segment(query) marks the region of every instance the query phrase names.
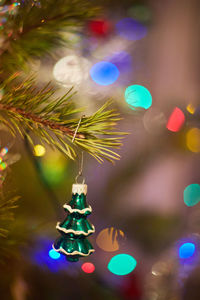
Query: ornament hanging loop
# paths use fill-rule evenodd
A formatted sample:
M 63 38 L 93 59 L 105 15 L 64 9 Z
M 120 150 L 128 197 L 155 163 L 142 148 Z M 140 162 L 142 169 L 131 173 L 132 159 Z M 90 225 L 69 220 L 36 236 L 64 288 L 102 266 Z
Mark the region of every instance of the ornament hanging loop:
M 78 123 L 76 128 L 72 139 L 72 143 L 74 143 L 74 141 L 78 132 L 78 130 L 80 126 L 82 120 L 85 116 L 86 115 L 82 115 Z
M 81 159 L 79 161 L 79 170 L 77 176 L 76 175 L 75 180 L 76 184 L 80 184 L 78 182 L 79 177 L 83 177 L 82 184 L 86 183 L 85 182 L 85 178 L 83 176 L 83 163 L 84 159 L 83 155 L 83 151 L 81 151 Z M 78 130 L 80 126 L 82 120 L 85 116 L 86 115 L 82 115 L 78 123 L 72 139 L 72 143 L 73 143 L 75 139 L 78 132 Z
M 77 185 L 78 183 L 78 179 L 81 177 L 83 177 L 82 184 L 86 183 L 85 182 L 85 178 L 83 176 L 83 151 L 81 151 L 81 159 L 79 165 L 79 170 L 78 174 L 75 178 L 75 181 Z

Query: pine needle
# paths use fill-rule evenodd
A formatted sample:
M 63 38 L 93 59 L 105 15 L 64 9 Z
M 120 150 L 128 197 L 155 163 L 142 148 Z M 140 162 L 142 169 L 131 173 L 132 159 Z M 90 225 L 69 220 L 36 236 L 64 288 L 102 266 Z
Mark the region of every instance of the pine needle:
M 73 90 L 71 89 L 63 96 L 59 98 L 54 98 L 55 90 L 48 85 L 41 89 L 35 89 L 35 82 L 33 77 L 27 78 L 22 83 L 17 83 L 18 74 L 15 74 L 2 83 L 0 87 L 4 92 L 0 102 L 0 122 L 3 122 L 14 135 L 18 134 L 23 138 L 25 135 L 33 146 L 33 135 L 37 136 L 43 142 L 53 146 L 58 149 L 71 159 L 75 159 L 78 147 L 84 150 L 101 162 L 105 159 L 112 162 L 120 157 L 113 149 L 117 149 L 122 145 L 121 140 L 125 133 L 112 131 L 120 119 L 119 115 L 114 109 L 110 109 L 112 101 L 106 102 L 97 112 L 90 116 L 82 118 L 77 134 L 73 143 L 72 140 L 80 118 L 76 116 L 83 110 L 76 108 L 72 100 Z

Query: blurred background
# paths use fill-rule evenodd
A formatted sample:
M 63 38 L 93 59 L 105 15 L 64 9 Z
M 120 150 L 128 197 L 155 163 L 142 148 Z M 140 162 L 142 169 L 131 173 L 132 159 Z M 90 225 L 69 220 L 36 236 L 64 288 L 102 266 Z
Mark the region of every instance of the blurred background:
M 82 259 L 75 263 L 68 262 L 65 257 L 52 250 L 52 244 L 59 235 L 54 226 L 66 216 L 62 205 L 71 200 L 71 189 L 78 171 L 78 163 L 65 158 L 61 153 L 40 145 L 40 141 L 35 140 L 34 153 L 26 141 L 16 140 L 1 130 L 5 137 L 0 147 L 6 162 L 0 162 L 1 177 L 7 193 L 15 191 L 20 197 L 7 243 L 12 247 L 12 255 L 8 254 L 0 273 L 0 283 L 1 299 L 28 300 L 75 300 L 79 299 L 144 300 L 191 300 L 200 299 L 200 179 L 199 175 L 200 157 L 200 94 L 199 81 L 200 21 L 199 16 L 200 2 L 196 0 L 142 1 L 110 1 L 94 2 L 102 7 L 102 12 L 94 19 L 88 22 L 78 34 L 72 31 L 65 33 L 71 41 L 67 47 L 58 49 L 54 58 L 44 57 L 31 63 L 31 68 L 37 75 L 40 85 L 50 81 L 60 88 L 59 93 L 64 94 L 72 85 L 77 92 L 73 99 L 78 106 L 86 107 L 86 114 L 90 114 L 99 108 L 107 99 L 112 98 L 115 107 L 119 110 L 122 118 L 117 128 L 130 134 L 123 139 L 123 147 L 118 151 L 122 158 L 114 165 L 107 162 L 100 164 L 86 154 L 84 156 L 84 174 L 88 188 L 87 200 L 94 210 L 89 218 L 96 230 L 90 239 L 96 251 L 90 256 Z

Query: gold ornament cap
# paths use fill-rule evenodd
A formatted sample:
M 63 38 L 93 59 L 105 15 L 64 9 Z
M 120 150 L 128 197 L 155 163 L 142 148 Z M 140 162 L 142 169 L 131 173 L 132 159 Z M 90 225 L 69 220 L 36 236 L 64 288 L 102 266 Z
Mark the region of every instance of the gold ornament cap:
M 76 194 L 76 193 L 80 195 L 81 194 L 85 194 L 86 196 L 87 192 L 87 185 L 85 184 L 73 184 L 72 187 L 72 194 Z

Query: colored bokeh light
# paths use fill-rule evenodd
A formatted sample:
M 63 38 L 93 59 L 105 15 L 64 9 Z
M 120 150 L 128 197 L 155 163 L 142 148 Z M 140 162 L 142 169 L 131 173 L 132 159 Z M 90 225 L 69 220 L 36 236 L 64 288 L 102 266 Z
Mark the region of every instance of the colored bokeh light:
M 88 24 L 88 28 L 89 30 L 92 34 L 101 37 L 99 36 L 104 36 L 108 34 L 110 32 L 111 26 L 109 22 L 105 20 L 91 20 Z
M 40 157 L 44 155 L 46 151 L 45 147 L 39 144 L 37 145 L 35 145 L 34 148 L 34 155 Z
M 110 252 L 116 251 L 119 250 L 119 246 L 120 242 L 124 237 L 124 233 L 120 230 L 116 230 L 115 228 L 111 227 L 112 228 L 107 228 L 102 230 L 98 235 L 96 241 L 98 247 L 105 251 Z
M 17 2 L 16 2 L 11 5 L 11 6 L 15 7 L 21 4 Z
M 0 171 L 4 171 L 5 170 L 7 166 L 6 162 L 1 162 L 0 165 Z
M 55 260 L 59 259 L 61 255 L 59 255 L 61 254 L 57 252 L 53 249 L 52 248 L 49 252 L 49 257 Z
M 137 264 L 136 260 L 130 255 L 126 254 L 119 254 L 113 257 L 112 257 L 108 264 L 108 270 L 112 273 L 116 275 L 126 275 L 132 272 L 135 268 Z
M 197 204 L 200 200 L 200 185 L 198 184 L 191 184 L 187 186 L 184 190 L 184 202 L 187 206 L 191 207 Z
M 200 129 L 198 128 L 193 128 L 189 130 L 186 135 L 186 144 L 189 150 L 195 153 L 196 153 L 200 152 Z
M 100 85 L 106 86 L 112 84 L 118 79 L 119 75 L 119 71 L 117 67 L 112 63 L 107 61 L 103 61 L 99 62 L 94 65 L 93 66 L 90 71 L 90 75 L 93 81 Z
M 147 33 L 147 27 L 142 24 L 138 21 L 135 20 L 131 18 L 125 18 L 121 20 L 116 24 L 116 30 L 119 35 L 124 38 L 128 40 L 135 40 L 133 41 L 139 40 L 145 37 Z
M 186 108 L 187 110 L 190 114 L 194 114 L 196 109 L 195 108 L 192 104 L 188 104 Z
M 90 274 L 88 273 L 93 273 L 95 269 L 95 268 L 94 264 L 90 263 L 91 262 L 88 262 L 84 263 L 81 267 L 84 272 Z
M 168 120 L 166 127 L 169 131 L 176 132 L 178 132 L 182 127 L 185 121 L 185 116 L 181 109 L 180 110 L 177 106 L 172 112 Z
M 136 20 L 143 22 L 149 22 L 151 20 L 152 16 L 151 12 L 148 6 L 141 4 L 135 4 L 133 7 L 129 8 L 128 13 L 128 15 Z
M 111 57 L 107 57 L 109 58 L 105 60 L 107 60 L 114 64 L 118 69 L 120 73 L 124 73 L 132 71 L 132 58 L 130 54 L 125 51 L 115 52 Z
M 131 109 L 140 108 L 148 109 L 152 104 L 152 97 L 148 89 L 143 86 L 139 85 L 132 85 L 125 89 L 125 99 L 127 103 L 128 103 Z
M 40 268 L 47 268 L 52 272 L 57 272 L 61 271 L 68 272 L 68 263 L 65 256 L 55 251 L 52 247 L 52 240 L 50 240 L 43 236 L 38 236 L 37 238 L 36 247 L 32 248 L 29 253 L 29 258 L 31 262 L 32 263 Z
M 55 186 L 61 182 L 65 177 L 66 173 L 66 170 L 68 162 L 61 153 L 52 151 L 48 151 L 46 155 L 44 156 L 42 160 L 43 174 L 45 178 L 48 183 Z
M 0 152 L 0 157 L 1 157 L 5 156 L 8 152 L 8 148 L 6 147 L 5 147 L 1 149 Z
M 188 242 L 190 243 L 185 243 L 180 246 L 179 249 L 179 256 L 181 259 L 185 259 L 189 258 L 193 256 L 195 252 L 195 247 L 194 243 L 192 243 Z

